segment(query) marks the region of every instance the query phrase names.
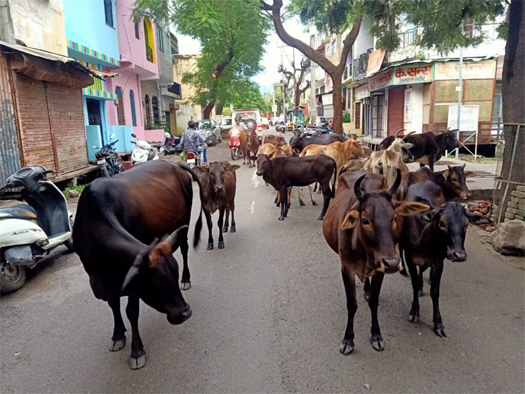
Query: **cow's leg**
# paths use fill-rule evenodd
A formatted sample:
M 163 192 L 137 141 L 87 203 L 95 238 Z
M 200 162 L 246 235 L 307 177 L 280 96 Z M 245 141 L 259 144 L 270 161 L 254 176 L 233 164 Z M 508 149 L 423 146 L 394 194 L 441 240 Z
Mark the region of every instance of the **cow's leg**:
M 288 194 L 287 193 L 288 205 L 288 210 L 291 206 L 292 191 L 292 187 L 289 187 L 287 192 Z
M 287 187 L 285 187 L 280 189 L 281 205 L 281 214 L 278 220 L 284 220 L 284 219 L 287 215 L 287 209 L 288 205 L 287 196 Z
M 439 302 L 440 282 L 443 270 L 443 261 L 442 261 L 435 265 L 437 266 L 432 267 L 431 272 L 431 276 L 432 280 L 430 292 L 433 304 L 433 313 L 434 331 L 438 337 L 446 337 L 445 328 L 442 322 L 442 319 L 439 308 Z
M 222 227 L 222 231 L 224 232 L 228 232 L 229 224 L 229 217 L 230 211 L 229 204 L 226 204 L 225 211 L 225 215 L 224 226 Z
M 298 198 L 300 206 L 305 206 L 305 204 L 302 198 L 302 193 L 303 189 L 302 187 L 298 187 L 297 189 L 298 193 Z
M 317 194 L 321 194 L 322 192 L 321 185 L 317 182 L 315 183 L 315 187 L 314 192 L 316 188 L 317 191 Z
M 377 316 L 377 312 L 378 306 L 379 296 L 384 276 L 384 273 L 380 272 L 376 272 L 372 278 L 371 283 L 371 290 L 369 304 L 372 316 L 371 335 L 370 343 L 375 350 L 380 351 L 384 351 L 384 342 L 381 334 Z
M 419 297 L 422 297 L 423 295 L 424 280 L 423 282 L 424 275 L 425 270 L 426 272 L 427 267 L 425 266 L 423 267 L 419 267 L 419 277 L 418 275 L 419 281 L 419 291 L 418 293 Z
M 309 185 L 308 188 L 310 195 L 312 205 L 316 206 L 317 204 L 314 198 L 313 191 L 312 192 L 312 187 L 313 186 Z
M 213 223 L 212 222 L 211 214 L 208 210 L 204 209 L 203 210 L 206 218 L 208 229 L 209 234 L 208 241 L 207 250 L 212 250 L 214 247 L 214 242 L 212 234 Z
M 323 189 L 322 188 L 323 198 L 323 207 L 320 215 L 317 220 L 323 220 L 325 214 L 327 210 L 331 197 L 331 193 L 329 183 L 325 185 L 322 185 Z
M 344 355 L 348 355 L 352 353 L 354 349 L 354 317 L 358 307 L 357 303 L 355 287 L 355 276 L 346 268 L 343 262 L 342 272 L 342 276 L 344 284 L 347 302 L 347 308 L 348 316 L 347 325 L 342 343 L 339 350 Z
M 224 244 L 223 233 L 222 229 L 225 210 L 225 208 L 223 207 L 219 209 L 219 217 L 218 221 L 219 233 L 219 237 L 218 248 L 220 249 L 224 249 Z
M 368 277 L 365 279 L 364 288 L 364 297 L 367 302 L 370 300 L 371 285 L 370 280 Z
M 189 249 L 188 240 L 188 228 L 186 227 L 180 238 L 180 248 L 183 259 L 183 269 L 181 283 L 181 290 L 187 290 L 191 287 L 190 272 L 188 264 L 188 253 Z
M 420 314 L 419 295 L 420 284 L 417 269 L 413 261 L 411 253 L 407 250 L 405 250 L 405 260 L 406 260 L 411 279 L 412 286 L 413 292 L 413 299 L 411 309 L 408 316 L 409 321 L 415 323 L 419 321 Z
M 113 342 L 111 348 L 108 350 L 115 352 L 121 350 L 125 345 L 126 339 L 125 334 L 126 330 L 121 313 L 120 304 L 120 297 L 107 301 L 109 305 L 112 310 L 114 319 L 114 329 L 112 339 Z
M 231 217 L 231 225 L 230 232 L 232 233 L 236 232 L 236 225 L 234 212 L 235 210 L 235 203 L 233 200 L 230 205 Z
M 434 166 L 435 158 L 433 157 L 431 158 L 429 158 L 429 167 L 430 171 L 434 172 Z
M 281 202 L 280 193 L 279 191 L 276 191 L 276 196 L 274 201 L 277 207 L 280 207 Z
M 146 363 L 145 353 L 138 329 L 139 307 L 139 296 L 128 296 L 128 304 L 126 308 L 126 313 L 129 320 L 131 324 L 132 332 L 132 338 L 130 364 L 131 369 L 135 370 L 144 367 Z

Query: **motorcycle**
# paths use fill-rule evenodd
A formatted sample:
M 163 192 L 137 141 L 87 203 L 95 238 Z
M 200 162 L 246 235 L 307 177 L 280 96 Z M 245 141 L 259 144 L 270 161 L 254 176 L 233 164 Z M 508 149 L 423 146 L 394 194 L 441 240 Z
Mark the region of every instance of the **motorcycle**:
M 284 133 L 286 132 L 286 128 L 283 122 L 277 122 L 275 127 L 276 129 L 276 131 Z
M 135 149 L 133 150 L 131 158 L 133 166 L 145 162 L 159 159 L 156 148 L 154 148 L 148 143 L 146 141 L 138 140 L 136 134 L 131 134 L 135 139 L 134 144 L 135 142 Z
M 0 293 L 7 293 L 15 292 L 25 284 L 27 268 L 32 268 L 53 249 L 62 244 L 73 252 L 73 245 L 72 235 L 73 223 L 72 214 L 68 211 L 66 199 L 54 183 L 46 180 L 46 175 L 53 172 L 41 166 L 31 166 L 22 168 L 7 178 L 6 186 L 0 189 L 0 194 L 6 194 L 11 189 L 21 189 L 15 193 L 9 193 L 10 198 L 25 200 L 26 204 L 20 204 L 6 208 L 0 208 Z
M 182 147 L 181 149 L 180 142 L 181 138 L 179 137 L 173 137 L 170 133 L 166 132 L 164 134 L 165 139 L 163 144 L 160 149 L 160 152 L 164 152 L 165 155 L 176 154 L 180 154 L 182 151 Z
M 230 145 L 229 143 L 231 155 L 232 160 L 236 160 L 240 158 L 243 154 L 241 147 L 240 140 L 240 130 L 236 128 L 232 128 L 230 132 Z
M 107 144 L 102 147 L 100 151 L 95 154 L 97 161 L 97 165 L 99 169 L 99 175 L 105 177 L 110 177 L 126 170 L 120 161 L 118 153 L 114 149 L 114 145 L 120 140 L 116 140 Z M 110 134 L 110 140 L 114 138 L 114 134 Z M 94 148 L 98 148 L 95 145 Z
M 192 168 L 200 165 L 201 163 L 201 155 L 199 152 L 192 150 L 189 149 L 185 151 L 186 163 L 190 168 Z

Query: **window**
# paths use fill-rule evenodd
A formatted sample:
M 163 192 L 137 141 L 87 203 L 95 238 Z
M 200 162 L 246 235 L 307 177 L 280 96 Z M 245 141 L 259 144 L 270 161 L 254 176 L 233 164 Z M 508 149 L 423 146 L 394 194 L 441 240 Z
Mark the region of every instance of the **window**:
M 114 27 L 113 7 L 113 0 L 104 0 L 105 18 L 106 24 L 111 27 Z
M 153 119 L 154 123 L 160 123 L 160 119 L 159 106 L 158 98 L 155 96 L 153 96 L 152 101 L 153 115 Z
M 123 97 L 122 88 L 121 88 L 117 86 L 115 92 L 117 96 L 117 110 L 118 124 L 121 125 L 125 125 L 125 117 L 124 112 Z
M 130 90 L 130 101 L 132 120 L 132 124 L 133 126 L 137 126 L 136 115 L 135 105 L 134 98 L 134 94 L 133 90 Z
M 355 117 L 354 115 L 355 123 L 355 127 L 356 129 L 360 129 L 361 127 L 361 104 L 360 102 L 356 102 L 355 105 Z
M 140 39 L 139 30 L 139 25 L 138 21 L 134 23 L 134 25 L 135 35 L 136 39 Z
M 156 25 L 157 41 L 157 45 L 159 50 L 163 52 L 164 52 L 164 36 L 162 28 L 158 25 Z
M 151 120 L 151 113 L 150 100 L 149 95 L 145 95 L 145 99 L 144 103 L 145 111 L 144 110 L 145 116 L 145 124 L 148 125 L 150 124 Z

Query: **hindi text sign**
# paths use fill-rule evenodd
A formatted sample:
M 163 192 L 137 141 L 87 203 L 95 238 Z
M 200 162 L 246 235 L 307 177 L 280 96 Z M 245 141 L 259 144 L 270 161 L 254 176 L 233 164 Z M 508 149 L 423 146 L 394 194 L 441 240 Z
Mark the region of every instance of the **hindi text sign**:
M 402 85 L 423 83 L 427 83 L 432 82 L 433 78 L 432 71 L 434 66 L 430 65 L 410 65 L 408 66 L 396 67 L 393 78 L 393 85 Z
M 382 48 L 374 51 L 369 54 L 366 75 L 367 77 L 376 72 L 380 70 L 385 54 L 386 50 Z

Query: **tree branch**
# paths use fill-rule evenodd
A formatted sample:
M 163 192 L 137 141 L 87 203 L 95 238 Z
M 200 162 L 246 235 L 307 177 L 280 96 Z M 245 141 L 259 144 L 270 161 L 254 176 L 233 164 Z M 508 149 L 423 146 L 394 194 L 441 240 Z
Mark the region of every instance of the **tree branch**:
M 346 59 L 358 35 L 360 30 L 361 22 L 362 18 L 360 16 L 355 22 L 351 30 L 343 42 L 343 48 L 341 54 L 341 58 L 340 62 L 337 67 L 341 73 L 342 73 L 346 65 Z

